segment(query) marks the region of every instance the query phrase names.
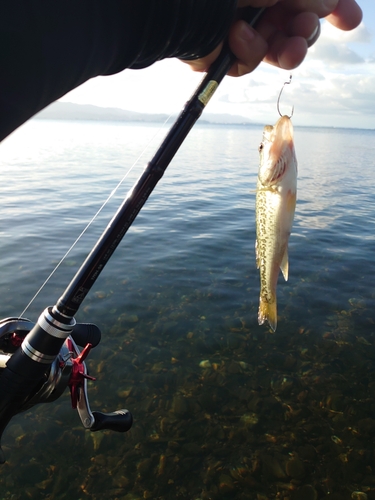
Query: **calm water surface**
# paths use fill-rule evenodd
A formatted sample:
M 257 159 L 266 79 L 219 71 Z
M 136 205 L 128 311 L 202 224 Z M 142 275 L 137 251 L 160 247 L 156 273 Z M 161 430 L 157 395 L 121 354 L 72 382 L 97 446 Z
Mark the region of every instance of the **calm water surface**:
M 66 394 L 55 403 L 42 405 L 12 420 L 2 439 L 8 462 L 0 469 L 0 499 L 46 498 L 51 499 L 203 499 L 306 500 L 375 499 L 375 467 L 374 463 L 375 411 L 375 287 L 375 131 L 297 128 L 295 141 L 299 167 L 298 203 L 289 252 L 290 282 L 278 282 L 278 329 L 274 335 L 257 324 L 259 280 L 254 253 L 255 227 L 254 212 L 258 151 L 263 127 L 198 125 L 192 131 L 75 318 L 96 323 L 102 330 L 102 341 L 86 361 L 97 381 L 89 386 L 91 409 L 110 411 L 125 407 L 134 414 L 134 427 L 126 434 L 84 432 Z M 0 317 L 18 316 L 89 221 L 160 128 L 154 125 L 84 122 L 52 122 L 34 120 L 3 142 L 0 148 L 1 173 L 0 252 Z M 55 303 L 164 136 L 160 132 L 148 150 L 24 315 L 34 321 L 46 306 Z

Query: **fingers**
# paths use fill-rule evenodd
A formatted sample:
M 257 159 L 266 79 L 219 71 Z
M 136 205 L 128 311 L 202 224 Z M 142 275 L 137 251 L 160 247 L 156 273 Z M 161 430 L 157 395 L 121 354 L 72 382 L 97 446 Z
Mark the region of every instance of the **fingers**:
M 227 74 L 231 76 L 241 76 L 254 70 L 260 63 L 267 54 L 268 45 L 262 36 L 244 21 L 240 20 L 232 25 L 229 35 L 229 45 L 232 52 L 235 56 L 237 60 Z M 197 60 L 190 61 L 186 61 L 194 71 L 206 71 L 219 54 L 223 45 L 221 43 L 212 53 L 205 57 Z
M 262 60 L 273 65 L 289 70 L 296 68 L 303 61 L 309 47 L 318 39 L 320 32 L 320 25 L 319 18 L 326 17 L 329 22 L 336 27 L 343 30 L 351 30 L 360 24 L 362 17 L 362 12 L 355 0 L 239 0 L 237 4 L 241 7 L 249 6 L 258 7 L 270 7 L 259 20 L 256 31 L 243 21 L 237 21 L 232 25 L 229 35 L 229 47 L 237 59 L 228 74 L 232 76 L 241 76 L 254 70 Z M 204 58 L 187 62 L 194 71 L 206 71 L 219 54 L 222 48 L 222 44 L 213 52 Z
M 291 18 L 276 7 L 273 12 L 263 20 L 258 29 L 260 33 L 268 42 L 268 49 L 267 54 L 264 60 L 268 63 L 288 70 L 296 68 L 303 60 L 306 55 L 308 47 L 312 45 L 317 39 L 320 33 L 320 24 L 318 16 L 311 12 L 304 12 L 297 14 Z
M 355 0 L 283 0 L 284 6 L 291 12 L 312 12 L 318 15 L 319 18 L 326 18 L 333 25 L 339 29 L 344 30 L 351 30 L 357 27 L 360 23 L 362 19 L 362 11 L 361 9 Z
M 332 24 L 341 30 L 351 30 L 358 26 L 362 18 L 362 11 L 354 0 L 285 0 L 268 11 L 257 27 L 260 33 L 267 41 L 269 45 L 269 49 L 265 58 L 266 62 L 284 69 L 292 69 L 298 66 L 303 60 L 309 47 L 318 39 L 320 32 L 319 17 L 323 17 L 330 13 L 326 18 Z M 290 10 L 292 6 L 295 11 L 302 11 L 292 16 Z
M 307 54 L 308 46 L 306 39 L 300 36 L 290 37 L 285 37 L 280 34 L 274 37 L 271 47 L 264 59 L 265 62 L 283 69 L 290 70 L 299 66 Z
M 238 59 L 227 74 L 231 76 L 240 76 L 249 73 L 255 69 L 266 55 L 269 46 L 262 36 L 245 22 L 243 21 L 237 21 L 232 27 L 229 34 L 229 45 L 232 52 L 236 57 Z
M 270 7 L 278 3 L 283 3 L 283 8 L 288 9 L 289 13 L 312 12 L 317 14 L 320 18 L 325 17 L 335 9 L 341 0 L 239 0 L 238 5 L 240 7 L 250 6 L 255 7 Z M 351 3 L 355 0 L 348 0 Z
M 290 12 L 298 13 L 305 12 L 311 12 L 316 14 L 320 18 L 326 17 L 328 15 L 336 8 L 338 4 L 341 0 L 284 0 L 283 2 L 286 9 Z
M 221 43 L 215 50 L 208 55 L 206 57 L 194 60 L 190 60 L 182 61 L 188 64 L 193 71 L 202 72 L 206 72 L 211 65 L 216 59 L 220 53 L 223 45 L 223 43 Z
M 351 30 L 357 27 L 360 23 L 362 19 L 362 11 L 358 4 L 352 0 L 340 0 L 334 11 L 326 18 L 332 25 L 342 30 Z
M 295 15 L 292 19 L 281 10 L 276 8 L 255 30 L 245 22 L 240 20 L 233 24 L 229 34 L 229 46 L 237 60 L 228 73 L 231 76 L 241 76 L 254 70 L 263 59 L 270 64 L 289 70 L 298 66 L 303 60 L 307 52 L 308 47 L 314 43 L 318 37 L 320 32 L 319 18 L 316 14 L 303 12 Z M 221 45 L 207 57 L 189 62 L 190 67 L 196 71 L 205 71 L 220 53 Z M 287 28 L 276 29 L 275 25 L 281 26 L 286 23 Z

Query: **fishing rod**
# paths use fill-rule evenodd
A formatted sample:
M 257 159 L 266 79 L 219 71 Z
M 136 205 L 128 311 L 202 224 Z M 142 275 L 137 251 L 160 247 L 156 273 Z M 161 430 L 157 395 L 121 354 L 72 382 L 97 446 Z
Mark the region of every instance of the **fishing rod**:
M 220 83 L 236 59 L 226 43 L 220 55 L 211 67 L 178 117 L 154 156 L 134 185 L 82 265 L 55 305 L 46 308 L 35 323 L 25 318 L 6 318 L 0 321 L 0 441 L 6 427 L 13 416 L 32 407 L 36 404 L 55 401 L 69 386 L 72 406 L 76 409 L 84 427 L 92 431 L 108 429 L 120 432 L 129 431 L 133 421 L 131 413 L 127 410 L 119 410 L 107 414 L 90 410 L 87 389 L 87 380 L 96 380 L 88 375 L 85 360 L 91 349 L 100 343 L 101 331 L 95 324 L 77 324 L 74 317 L 83 301 L 148 198 L 191 129 L 198 119 Z M 264 8 L 245 8 L 243 17 L 251 26 L 255 25 Z M 5 458 L 0 446 L 0 463 L 4 462 Z M 78 346 L 83 347 L 81 352 Z

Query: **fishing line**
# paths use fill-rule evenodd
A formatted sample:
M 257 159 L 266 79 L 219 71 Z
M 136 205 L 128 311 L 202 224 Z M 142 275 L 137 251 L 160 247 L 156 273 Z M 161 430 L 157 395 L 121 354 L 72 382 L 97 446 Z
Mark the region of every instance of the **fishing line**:
M 107 198 L 88 223 L 63 256 L 52 271 L 48 276 L 21 313 L 18 318 L 22 318 L 31 305 L 46 285 L 51 278 L 62 264 L 66 258 L 70 253 L 99 215 L 110 200 L 115 194 L 125 180 L 138 163 L 150 145 L 156 138 L 161 131 L 166 125 L 174 114 L 170 114 L 160 127 L 148 142 L 142 151 L 133 163 L 129 169 L 111 192 Z

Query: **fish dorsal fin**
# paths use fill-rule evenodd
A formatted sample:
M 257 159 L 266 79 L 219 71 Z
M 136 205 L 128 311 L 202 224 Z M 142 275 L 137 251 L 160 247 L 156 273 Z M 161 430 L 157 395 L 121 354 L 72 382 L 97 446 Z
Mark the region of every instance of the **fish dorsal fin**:
M 288 259 L 288 248 L 286 248 L 280 265 L 280 268 L 284 277 L 285 281 L 288 281 L 288 272 L 289 268 Z

